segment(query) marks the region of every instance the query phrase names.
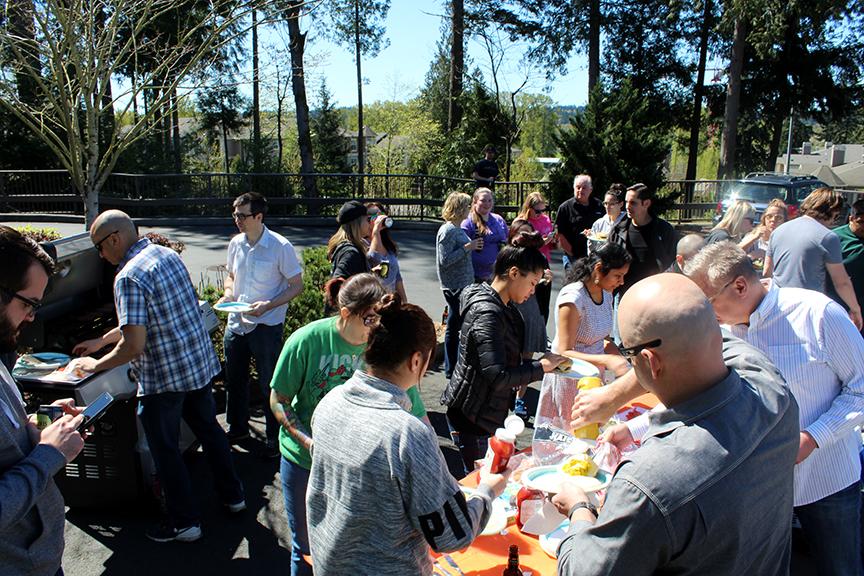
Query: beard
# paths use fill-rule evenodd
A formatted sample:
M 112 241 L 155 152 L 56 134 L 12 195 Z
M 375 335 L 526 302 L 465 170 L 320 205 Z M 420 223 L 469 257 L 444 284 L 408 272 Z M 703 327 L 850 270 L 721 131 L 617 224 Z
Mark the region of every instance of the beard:
M 16 352 L 20 330 L 26 323 L 23 323 L 16 328 L 7 317 L 4 310 L 0 310 L 0 353 Z

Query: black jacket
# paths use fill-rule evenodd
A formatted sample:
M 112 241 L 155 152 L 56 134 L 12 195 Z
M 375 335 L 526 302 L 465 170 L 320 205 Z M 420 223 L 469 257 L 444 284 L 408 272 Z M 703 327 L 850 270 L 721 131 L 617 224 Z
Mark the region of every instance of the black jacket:
M 653 221 L 653 229 L 654 233 L 649 239 L 651 250 L 655 258 L 656 267 L 647 275 L 645 270 L 641 270 L 641 276 L 637 271 L 636 263 L 631 263 L 630 271 L 626 277 L 624 285 L 617 290 L 622 294 L 631 286 L 640 280 L 649 275 L 666 271 L 674 263 L 677 249 L 678 236 L 676 231 L 670 223 L 654 216 Z M 632 248 L 628 240 L 631 221 L 626 215 L 611 231 L 608 238 L 608 242 L 615 243 L 625 248 L 633 256 Z
M 369 271 L 366 255 L 359 250 L 351 242 L 345 241 L 336 246 L 331 259 L 332 272 L 331 270 L 331 278 L 335 278 L 339 277 L 347 279 L 356 274 L 364 273 Z
M 509 411 L 510 397 L 513 390 L 543 377 L 543 370 L 539 361 L 523 361 L 521 355 L 523 344 L 524 324 L 521 316 L 514 306 L 504 304 L 497 292 L 485 283 L 469 285 L 463 290 L 460 300 L 463 319 L 459 347 L 459 358 L 450 381 L 441 398 L 442 404 L 459 410 L 465 418 L 490 435 L 501 426 Z

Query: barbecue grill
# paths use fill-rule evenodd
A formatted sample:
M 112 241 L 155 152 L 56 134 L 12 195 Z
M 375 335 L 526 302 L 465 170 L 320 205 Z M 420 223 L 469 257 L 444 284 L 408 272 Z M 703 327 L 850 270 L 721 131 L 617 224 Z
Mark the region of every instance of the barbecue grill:
M 32 397 L 34 403 L 45 404 L 61 398 L 73 397 L 78 405 L 89 404 L 105 391 L 115 396 L 115 403 L 96 424 L 94 432 L 88 438 L 81 454 L 54 478 L 67 504 L 74 507 L 98 506 L 136 499 L 148 485 L 153 485 L 155 472 L 143 432 L 136 415 L 137 376 L 131 365 L 127 364 L 104 372 L 90 375 L 75 384 L 52 381 L 40 375 L 14 376 L 20 387 Z M 75 343 L 102 335 L 116 325 L 117 320 L 113 301 L 113 280 L 116 269 L 100 257 L 87 232 L 41 244 L 57 263 L 57 272 L 50 278 L 41 306 L 37 312 L 35 320 L 22 331 L 18 344 L 40 352 L 57 352 L 70 353 Z M 211 334 L 218 325 L 218 319 L 207 302 L 199 301 L 205 326 Z M 194 434 L 182 422 L 180 445 L 184 451 L 196 445 Z

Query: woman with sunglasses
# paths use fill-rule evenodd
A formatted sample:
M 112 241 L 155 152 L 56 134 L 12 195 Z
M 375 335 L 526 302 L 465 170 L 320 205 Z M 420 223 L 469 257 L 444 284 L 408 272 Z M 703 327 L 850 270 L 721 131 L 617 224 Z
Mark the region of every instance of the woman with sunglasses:
M 547 213 L 549 204 L 540 192 L 532 192 L 527 196 L 516 219 L 524 219 L 532 226 L 534 231 L 538 232 L 542 238 L 542 245 L 539 249 L 546 259 L 551 263 L 551 253 L 556 244 L 554 226 Z M 551 278 L 550 281 L 539 283 L 536 288 L 535 294 L 544 322 L 548 322 L 552 287 Z
M 626 189 L 624 185 L 619 183 L 613 183 L 605 194 L 603 204 L 605 214 L 594 222 L 590 230 L 590 235 L 596 238 L 605 239 L 614 227 L 625 215 L 623 208 Z M 589 241 L 589 252 L 592 244 Z
M 733 204 L 726 212 L 722 219 L 710 232 L 705 239 L 707 245 L 728 240 L 737 242 L 750 233 L 753 229 L 756 216 L 756 212 L 752 205 L 748 202 L 743 200 L 736 200 Z
M 330 306 L 339 312 L 334 316 L 315 321 L 294 332 L 285 343 L 271 381 L 270 407 L 280 425 L 281 478 L 287 516 L 292 535 L 291 576 L 304 576 L 313 574 L 311 568 L 302 556 L 310 554 L 306 517 L 305 496 L 311 464 L 311 419 L 317 405 L 331 389 L 343 384 L 363 365 L 362 356 L 365 351 L 370 332 L 379 319 L 374 307 L 387 292 L 372 274 L 365 273 L 352 276 L 349 280 L 334 278 L 324 287 Z M 411 413 L 424 420 L 426 411 L 415 387 L 407 391 L 412 403 Z
M 385 289 L 391 293 L 398 293 L 403 302 L 408 302 L 405 290 L 398 259 L 398 248 L 390 233 L 390 229 L 386 225 L 388 214 L 383 204 L 379 202 L 366 202 L 367 216 L 371 224 L 370 248 L 368 254 L 370 262 L 377 265 L 372 271 L 377 272 Z M 381 265 L 386 262 L 386 266 Z
M 775 198 L 769 202 L 760 220 L 760 224 L 742 239 L 739 243 L 739 247 L 743 249 L 754 262 L 761 262 L 764 258 L 765 253 L 767 249 L 771 235 L 779 226 L 788 220 L 788 212 L 787 205 L 782 200 Z

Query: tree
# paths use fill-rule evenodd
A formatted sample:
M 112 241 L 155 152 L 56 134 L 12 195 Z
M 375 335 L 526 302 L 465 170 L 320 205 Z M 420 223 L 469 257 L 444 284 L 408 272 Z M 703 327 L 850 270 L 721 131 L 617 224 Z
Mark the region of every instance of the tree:
M 350 171 L 346 159 L 348 148 L 340 115 L 331 101 L 331 97 L 325 82 L 323 80 L 319 90 L 319 108 L 311 117 L 311 131 L 314 154 L 317 159 L 318 170 L 322 173 L 346 173 Z
M 348 45 L 353 47 L 356 65 L 358 104 L 358 135 L 357 139 L 358 173 L 363 174 L 367 160 L 365 150 L 362 91 L 362 56 L 375 56 L 386 46 L 384 21 L 389 11 L 390 0 L 334 0 L 329 5 L 332 24 L 332 37 L 336 42 Z M 363 188 L 363 181 L 361 177 L 358 181 L 358 191 L 362 196 Z
M 451 35 L 449 82 L 447 131 L 451 132 L 457 127 L 461 120 L 462 110 L 460 101 L 463 89 L 464 55 L 464 37 L 465 27 L 464 0 L 451 0 L 450 4 L 451 18 L 450 37 Z
M 591 174 L 595 189 L 604 190 L 614 182 L 628 183 L 643 182 L 650 188 L 658 190 L 664 181 L 663 164 L 670 150 L 670 142 L 665 131 L 661 129 L 649 99 L 639 93 L 625 80 L 618 88 L 605 89 L 602 83 L 595 88 L 588 104 L 581 114 L 571 118 L 569 126 L 560 130 L 555 139 L 562 158 L 562 164 L 555 180 L 560 183 L 554 191 L 560 201 L 570 195 L 568 182 L 576 174 L 584 173 Z
M 230 166 L 228 144 L 228 137 L 229 133 L 238 131 L 245 123 L 242 116 L 242 110 L 247 104 L 246 100 L 241 96 L 235 83 L 231 83 L 207 89 L 200 91 L 197 100 L 200 113 L 200 127 L 208 133 L 208 138 L 211 142 L 221 136 L 225 173 L 230 172 Z
M 255 1 L 239 3 L 233 0 L 210 0 L 207 12 L 196 19 L 190 16 L 176 42 L 169 45 L 145 38 L 145 31 L 166 14 L 179 8 L 175 0 L 44 0 L 34 4 L 35 34 L 31 36 L 18 34 L 6 24 L 0 36 L 0 51 L 8 55 L 6 65 L 0 73 L 0 105 L 13 114 L 44 141 L 70 175 L 73 184 L 84 200 L 86 224 L 91 224 L 99 209 L 99 193 L 121 154 L 136 141 L 155 129 L 153 121 L 176 93 L 177 87 L 195 71 L 205 67 L 217 48 L 232 40 L 229 32 L 260 3 Z M 152 66 L 117 94 L 110 94 L 111 79 L 123 67 L 132 65 L 139 52 L 153 48 L 157 55 Z M 145 90 L 155 90 L 149 107 L 125 130 L 114 130 L 104 142 L 103 129 L 106 116 L 114 117 L 115 107 L 119 107 L 121 115 L 129 111 Z M 36 104 L 21 100 L 15 80 L 24 76 L 33 79 L 40 99 Z

